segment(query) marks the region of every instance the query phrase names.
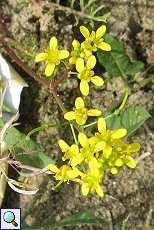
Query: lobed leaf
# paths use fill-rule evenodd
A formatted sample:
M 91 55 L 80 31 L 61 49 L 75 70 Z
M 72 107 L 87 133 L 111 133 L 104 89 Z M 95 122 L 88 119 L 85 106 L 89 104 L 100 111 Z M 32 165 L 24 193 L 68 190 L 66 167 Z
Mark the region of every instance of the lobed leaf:
M 127 109 L 119 114 L 119 115 L 111 117 L 108 119 L 107 120 L 108 127 L 111 129 L 126 128 L 127 130 L 127 137 L 131 135 L 133 133 L 149 118 L 150 118 L 150 115 L 143 107 L 139 106 L 132 106 Z
M 6 148 L 11 150 L 15 148 L 15 160 L 19 161 L 24 164 L 30 165 L 36 167 L 43 168 L 50 164 L 51 163 L 53 163 L 53 161 L 51 157 L 47 156 L 40 145 L 31 139 L 25 137 L 27 136 L 15 128 L 13 127 L 9 129 L 8 130 L 5 137 L 5 142 L 7 146 L 8 147 Z
M 87 209 L 87 210 L 84 211 L 73 215 L 64 219 L 58 221 L 56 220 L 49 220 L 44 226 L 40 227 L 27 226 L 23 229 L 28 230 L 32 229 L 41 230 L 47 230 L 52 229 L 56 227 L 65 226 L 70 226 L 82 224 L 99 224 L 103 225 L 108 224 L 108 221 L 102 218 L 97 218 L 94 214 L 92 210 Z
M 140 61 L 134 61 L 132 62 L 126 53 L 125 49 L 121 41 L 110 35 L 106 34 L 104 38 L 105 38 L 105 41 L 111 45 L 112 49 L 110 52 L 103 52 L 99 50 L 97 53 L 97 56 L 100 63 L 106 70 L 108 73 L 110 78 L 112 79 L 118 77 L 123 76 L 123 77 L 127 75 L 133 76 L 135 74 L 144 70 L 144 63 Z

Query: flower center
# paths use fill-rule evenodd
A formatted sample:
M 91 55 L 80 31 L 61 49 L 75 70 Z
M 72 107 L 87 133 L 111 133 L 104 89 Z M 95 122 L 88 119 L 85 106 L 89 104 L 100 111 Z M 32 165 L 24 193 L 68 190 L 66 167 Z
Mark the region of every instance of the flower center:
M 81 108 L 79 109 L 75 109 L 76 115 L 77 117 L 83 119 L 81 118 L 86 118 L 87 116 L 87 109 L 85 108 Z
M 48 49 L 47 54 L 48 54 L 47 61 L 48 62 L 52 64 L 59 65 L 60 63 L 59 54 L 57 49 Z
M 89 82 L 90 81 L 92 76 L 94 75 L 94 71 L 88 70 L 90 69 L 86 69 L 82 71 L 81 74 L 80 79 L 81 79 L 85 80 Z

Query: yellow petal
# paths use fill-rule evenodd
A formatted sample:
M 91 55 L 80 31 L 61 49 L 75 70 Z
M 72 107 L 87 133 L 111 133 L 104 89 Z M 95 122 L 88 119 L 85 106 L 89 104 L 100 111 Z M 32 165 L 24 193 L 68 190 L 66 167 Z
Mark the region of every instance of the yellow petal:
M 60 59 L 64 59 L 68 57 L 69 56 L 69 52 L 66 50 L 61 50 L 57 53 L 59 53 L 59 57 Z
M 109 44 L 105 42 L 101 42 L 97 47 L 102 50 L 105 51 L 111 51 L 111 47 L 110 44 Z
M 97 184 L 97 186 L 95 188 L 97 194 L 102 198 L 104 195 L 104 194 L 103 190 L 99 184 Z
M 128 151 L 131 152 L 138 152 L 140 149 L 141 145 L 140 144 L 136 142 L 136 143 L 129 144 L 128 147 Z
M 127 130 L 125 129 L 119 129 L 114 131 L 113 130 L 112 137 L 114 139 L 119 139 L 123 137 L 127 134 Z
M 78 177 L 79 173 L 79 170 L 77 169 L 72 169 L 74 170 L 69 170 L 67 173 L 68 178 L 72 180 L 73 179 L 77 177 Z
M 47 56 L 47 53 L 42 53 L 44 52 L 37 54 L 35 57 L 35 62 L 37 63 L 45 60 Z
M 76 57 L 72 57 L 69 59 L 69 63 L 73 65 L 74 64 L 76 63 Z
M 58 142 L 59 145 L 62 151 L 63 152 L 67 152 L 65 151 L 69 150 L 70 147 L 69 146 L 64 140 L 60 139 Z
M 89 138 L 88 141 L 90 145 L 92 145 L 96 144 L 98 140 L 97 139 L 95 136 L 93 136 Z
M 105 83 L 104 82 L 102 78 L 98 76 L 95 76 L 91 78 L 91 82 L 97 86 L 101 86 Z
M 83 158 L 82 154 L 79 154 L 77 155 L 71 159 L 70 163 L 72 167 L 74 167 L 80 164 L 82 163 L 80 162 L 82 162 L 84 158 Z
M 99 27 L 96 32 L 96 38 L 100 38 L 105 34 L 106 30 L 106 26 L 104 25 L 103 25 Z
M 78 139 L 82 147 L 86 146 L 88 143 L 88 139 L 85 134 L 80 132 L 78 136 Z
M 96 109 L 91 109 L 89 110 L 88 111 L 88 116 L 100 116 L 101 115 L 101 111 Z
M 51 38 L 49 42 L 49 45 L 50 49 L 56 49 L 58 44 L 57 38 L 55 36 L 51 37 Z
M 87 81 L 85 80 L 81 80 L 80 85 L 80 90 L 83 95 L 86 96 L 89 94 L 89 86 Z
M 79 48 L 80 46 L 80 44 L 78 40 L 74 39 L 72 43 L 73 48 Z
M 104 118 L 99 118 L 98 121 L 98 130 L 101 134 L 102 133 L 106 131 L 106 123 Z
M 84 53 L 86 57 L 88 57 L 92 55 L 92 52 L 90 50 L 84 49 Z
M 72 144 L 74 145 L 71 145 L 70 149 L 73 154 L 77 155 L 79 153 L 79 149 L 77 145 L 76 144 Z
M 113 174 L 117 174 L 118 173 L 118 169 L 116 167 L 112 167 L 111 170 L 112 175 Z
M 82 35 L 86 38 L 88 38 L 90 34 L 89 30 L 84 26 L 80 26 L 80 31 Z
M 71 120 L 75 119 L 75 112 L 73 111 L 71 111 L 66 113 L 65 112 L 64 117 L 65 119 L 70 121 Z
M 84 60 L 82 58 L 78 58 L 76 62 L 76 69 L 79 73 L 83 71 L 84 69 Z
M 77 99 L 76 97 L 75 104 L 76 109 L 84 108 L 84 102 L 82 98 L 80 97 L 78 97 Z
M 121 160 L 120 158 L 115 161 L 115 166 L 120 167 L 124 165 L 124 161 L 123 163 L 122 158 Z
M 45 74 L 48 78 L 49 77 L 53 74 L 55 68 L 55 64 L 47 64 L 45 68 Z
M 97 152 L 102 151 L 105 147 L 105 142 L 103 141 L 98 142 L 95 146 L 95 151 Z
M 136 162 L 131 156 L 127 156 L 126 158 L 127 162 L 126 165 L 130 168 L 135 168 L 136 166 Z
M 52 164 L 51 163 L 48 167 L 50 168 L 48 169 L 55 173 L 59 172 L 59 170 L 56 165 Z
M 83 183 L 81 187 L 81 191 L 83 196 L 87 196 L 89 192 L 89 188 L 90 190 L 89 185 L 88 183 Z
M 87 65 L 88 70 L 89 69 L 93 69 L 95 67 L 96 63 L 96 59 L 94 55 L 92 55 L 88 58 Z
M 83 116 L 76 116 L 76 119 L 75 117 L 77 124 L 82 125 L 84 125 L 85 124 L 87 119 L 87 115 Z
M 109 158 L 110 154 L 111 156 L 112 150 L 112 146 L 111 146 L 107 144 L 106 145 L 103 151 L 104 155 L 105 158 Z
M 81 44 L 81 48 L 85 49 L 83 50 L 87 50 L 91 49 L 91 45 L 90 42 L 85 40 L 85 42 L 84 40 Z

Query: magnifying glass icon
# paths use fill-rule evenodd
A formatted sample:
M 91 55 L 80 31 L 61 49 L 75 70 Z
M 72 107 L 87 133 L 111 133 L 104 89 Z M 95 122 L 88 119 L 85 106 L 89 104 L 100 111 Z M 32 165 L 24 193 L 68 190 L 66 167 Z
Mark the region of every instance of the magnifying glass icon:
M 9 211 L 5 212 L 3 216 L 3 220 L 7 223 L 10 223 L 16 227 L 18 226 L 17 222 L 15 220 L 15 215 L 12 211 Z

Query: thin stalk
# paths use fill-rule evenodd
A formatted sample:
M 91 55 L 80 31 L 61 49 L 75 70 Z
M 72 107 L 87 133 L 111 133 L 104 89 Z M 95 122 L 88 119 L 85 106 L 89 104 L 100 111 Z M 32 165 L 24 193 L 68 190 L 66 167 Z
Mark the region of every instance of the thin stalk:
M 103 118 L 106 120 L 114 116 L 119 114 L 121 112 L 125 105 L 127 101 L 129 94 L 129 88 L 126 87 L 125 90 L 125 95 L 121 104 L 118 109 L 117 109 L 111 114 Z M 93 122 L 89 124 L 84 126 L 84 128 L 86 128 L 94 125 L 98 123 L 97 122 L 96 120 L 95 122 Z
M 62 111 L 64 115 L 67 111 L 63 103 L 60 98 L 54 90 L 50 90 L 50 91 L 54 98 L 56 102 Z
M 74 140 L 77 146 L 78 146 L 78 143 L 75 132 L 73 125 L 70 123 L 71 130 L 74 138 Z

